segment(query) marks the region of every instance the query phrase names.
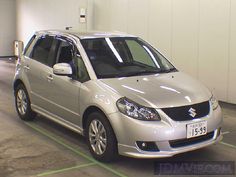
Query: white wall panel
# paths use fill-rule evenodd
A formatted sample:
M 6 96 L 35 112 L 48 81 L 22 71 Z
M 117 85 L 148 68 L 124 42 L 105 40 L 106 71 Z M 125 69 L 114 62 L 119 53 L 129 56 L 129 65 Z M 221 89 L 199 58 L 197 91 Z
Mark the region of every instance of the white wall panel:
M 98 30 L 110 30 L 111 22 L 110 20 L 111 16 L 111 9 L 114 8 L 110 6 L 110 0 L 93 0 L 94 4 L 94 21 L 95 29 Z
M 149 9 L 149 18 L 148 23 L 149 21 L 148 30 L 148 41 L 162 52 L 165 56 L 171 60 L 171 38 L 172 26 L 171 15 L 172 7 L 171 0 L 150 0 Z
M 198 45 L 199 33 L 199 0 L 179 0 L 177 1 L 173 1 L 173 10 L 172 14 L 173 18 L 172 31 L 172 58 L 177 67 L 181 70 L 195 77 L 197 77 L 198 63 L 198 49 L 199 43 Z
M 229 41 L 228 43 L 229 35 L 229 13 L 230 1 L 226 0 L 222 1 L 223 0 L 200 0 L 200 22 L 199 51 L 199 79 L 205 83 L 209 88 L 214 90 L 219 99 L 225 101 L 227 100 L 227 89 L 228 67 L 228 55 Z
M 127 15 L 128 21 L 128 26 L 127 30 L 129 34 L 130 33 L 141 37 L 145 39 L 147 39 L 148 33 L 148 18 L 149 4 L 149 0 L 146 1 L 142 0 L 128 0 L 128 11 Z
M 66 26 L 73 27 L 74 30 L 85 31 L 87 27 L 87 24 L 83 24 L 79 23 L 79 12 L 80 8 L 87 8 L 87 0 L 59 0 L 61 1 L 55 0 L 17 0 L 17 35 L 19 40 L 23 40 L 24 42 L 28 41 L 29 37 L 37 30 L 53 29 L 60 29 L 64 30 Z
M 112 8 L 111 11 L 111 18 L 110 20 L 111 26 L 114 30 L 123 32 L 127 32 L 128 26 L 128 22 L 127 24 L 128 18 L 128 13 L 129 13 L 127 4 L 127 0 L 110 0 L 110 8 Z
M 13 54 L 13 43 L 16 38 L 16 20 L 15 5 L 16 5 L 14 0 L 0 0 L 0 56 L 12 56 Z
M 236 104 L 236 1 L 234 0 L 232 0 L 231 3 L 231 13 L 230 17 L 231 21 L 230 26 L 230 34 L 229 38 L 230 48 L 229 53 L 230 51 L 229 69 L 229 80 L 228 97 L 228 101 Z

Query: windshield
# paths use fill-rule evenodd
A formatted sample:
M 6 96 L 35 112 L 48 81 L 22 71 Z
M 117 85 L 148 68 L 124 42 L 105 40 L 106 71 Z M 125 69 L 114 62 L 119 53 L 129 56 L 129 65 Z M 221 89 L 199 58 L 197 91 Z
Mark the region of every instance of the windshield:
M 94 69 L 96 74 L 99 79 L 104 78 L 127 77 L 132 76 L 153 74 L 165 72 L 172 72 L 177 71 L 161 54 L 148 44 L 142 40 L 138 38 L 130 37 L 113 37 L 111 38 L 102 38 L 82 39 L 81 42 Z

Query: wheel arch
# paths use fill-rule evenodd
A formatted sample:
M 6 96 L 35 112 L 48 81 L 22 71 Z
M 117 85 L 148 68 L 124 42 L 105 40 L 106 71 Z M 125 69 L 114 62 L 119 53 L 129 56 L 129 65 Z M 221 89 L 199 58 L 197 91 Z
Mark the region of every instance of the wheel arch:
M 25 87 L 26 87 L 22 80 L 20 79 L 18 79 L 14 81 L 13 86 L 14 92 L 16 90 L 17 86 L 21 84 Z
M 15 80 L 13 84 L 14 93 L 15 95 L 15 91 L 18 85 L 22 84 L 25 88 L 28 94 L 30 101 L 32 101 L 30 89 L 30 86 L 26 85 L 22 80 L 22 79 L 19 78 Z
M 83 114 L 82 119 L 82 128 L 85 129 L 86 128 L 86 124 L 89 114 L 94 113 L 92 112 L 97 112 L 101 113 L 108 119 L 105 113 L 104 112 L 103 110 L 96 106 L 91 106 L 87 107 Z M 108 120 L 109 122 L 110 124 L 110 121 Z
M 110 125 L 115 136 L 116 140 L 117 143 L 117 138 L 115 132 L 115 130 L 113 126 L 106 113 L 102 109 L 97 106 L 93 106 L 95 105 L 91 106 L 90 106 L 84 111 L 82 119 L 82 127 L 84 131 L 85 132 L 87 120 L 89 115 L 94 112 L 98 112 L 104 115 L 106 119 Z

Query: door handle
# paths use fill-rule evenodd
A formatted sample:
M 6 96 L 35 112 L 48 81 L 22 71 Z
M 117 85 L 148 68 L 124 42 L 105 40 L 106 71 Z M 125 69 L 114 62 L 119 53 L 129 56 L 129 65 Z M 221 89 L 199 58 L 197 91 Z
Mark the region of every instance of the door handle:
M 50 82 L 54 81 L 53 80 L 53 76 L 51 74 L 47 76 L 47 80 Z
M 23 67 L 25 68 L 23 69 L 26 69 L 28 72 L 30 69 L 29 65 L 27 65 Z

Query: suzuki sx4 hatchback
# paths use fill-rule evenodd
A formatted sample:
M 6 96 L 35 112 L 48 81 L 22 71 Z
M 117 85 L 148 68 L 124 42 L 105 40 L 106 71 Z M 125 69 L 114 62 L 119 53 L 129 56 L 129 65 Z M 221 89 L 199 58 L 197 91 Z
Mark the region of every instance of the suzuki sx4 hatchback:
M 85 136 L 92 156 L 101 161 L 112 161 L 119 154 L 139 158 L 162 158 L 208 146 L 222 139 L 221 130 L 222 118 L 221 109 L 218 102 L 209 90 L 196 80 L 178 70 L 159 52 L 149 44 L 140 38 L 130 35 L 107 33 L 76 33 L 68 31 L 41 31 L 34 34 L 17 62 L 14 84 L 15 104 L 20 118 L 26 121 L 33 120 L 38 113 L 64 126 Z

